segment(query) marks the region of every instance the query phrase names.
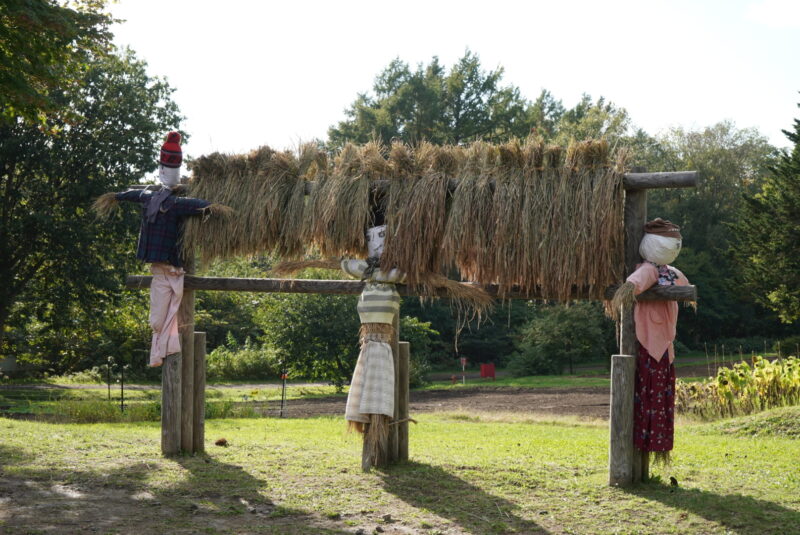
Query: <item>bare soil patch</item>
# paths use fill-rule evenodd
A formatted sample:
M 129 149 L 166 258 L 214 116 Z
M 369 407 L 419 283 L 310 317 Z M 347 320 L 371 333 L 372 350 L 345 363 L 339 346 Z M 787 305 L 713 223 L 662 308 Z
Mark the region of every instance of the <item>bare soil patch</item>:
M 559 388 L 543 388 L 539 389 L 504 387 L 472 387 L 461 389 L 410 391 L 410 411 L 412 418 L 415 413 L 448 412 L 504 412 L 578 416 L 589 419 L 607 419 L 609 409 L 609 389 L 604 387 Z M 287 417 L 310 417 L 324 415 L 340 415 L 344 413 L 345 398 L 340 396 L 288 401 L 285 413 Z M 273 404 L 268 411 L 270 415 L 276 414 L 279 409 Z

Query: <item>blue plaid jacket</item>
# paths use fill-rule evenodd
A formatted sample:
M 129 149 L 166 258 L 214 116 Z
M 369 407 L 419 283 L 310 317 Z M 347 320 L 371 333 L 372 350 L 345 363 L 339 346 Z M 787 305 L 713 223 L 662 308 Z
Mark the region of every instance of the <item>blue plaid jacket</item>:
M 207 201 L 193 198 L 178 197 L 173 194 L 162 202 L 160 210 L 153 223 L 149 223 L 145 215 L 148 203 L 152 198 L 152 193 L 148 191 L 136 190 L 130 190 L 116 194 L 116 200 L 121 201 L 137 202 L 141 204 L 142 212 L 142 220 L 137 248 L 136 257 L 147 263 L 162 262 L 178 267 L 182 267 L 182 261 L 179 248 L 179 242 L 185 217 L 202 214 L 202 210 L 211 204 Z

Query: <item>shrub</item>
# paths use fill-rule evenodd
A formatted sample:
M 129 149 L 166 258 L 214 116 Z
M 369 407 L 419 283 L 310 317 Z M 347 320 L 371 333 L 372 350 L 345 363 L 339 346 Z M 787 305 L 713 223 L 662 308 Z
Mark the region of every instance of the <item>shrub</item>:
M 275 351 L 270 348 L 256 345 L 248 338 L 241 347 L 229 333 L 226 345 L 215 348 L 207 357 L 207 374 L 209 379 L 230 380 L 276 379 L 280 377 L 280 363 Z
M 570 374 L 574 372 L 573 364 L 597 358 L 607 357 L 608 353 L 603 313 L 595 303 L 580 302 L 567 306 L 560 305 L 543 307 L 537 314 L 521 331 L 521 338 L 518 343 L 518 352 L 512 356 L 508 367 L 513 375 L 518 376 L 537 374 L 562 373 L 565 367 L 569 368 Z
M 405 316 L 400 319 L 400 336 L 401 340 L 410 342 L 409 382 L 411 387 L 422 386 L 426 381 L 426 376 L 430 369 L 430 364 L 436 351 L 441 349 L 441 343 L 439 339 L 439 332 L 431 328 L 431 323 L 421 321 L 415 317 Z
M 778 352 L 783 355 L 791 355 L 800 357 L 800 335 L 796 335 L 780 340 L 773 345 L 773 351 Z

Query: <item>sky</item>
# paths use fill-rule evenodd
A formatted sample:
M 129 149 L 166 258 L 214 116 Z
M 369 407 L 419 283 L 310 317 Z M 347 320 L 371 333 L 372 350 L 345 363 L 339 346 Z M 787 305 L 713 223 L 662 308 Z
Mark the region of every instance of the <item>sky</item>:
M 800 0 L 580 0 L 538 1 L 405 0 L 392 2 L 349 0 L 328 1 L 192 0 L 121 0 L 111 6 L 112 16 L 125 21 L 113 26 L 116 45 L 128 46 L 147 62 L 149 75 L 164 76 L 176 91 L 173 96 L 186 119 L 182 126 L 190 136 L 183 154 L 195 157 L 215 151 L 239 153 L 267 144 L 276 149 L 296 148 L 303 141 L 326 138 L 329 127 L 344 119 L 344 111 L 360 93 L 370 92 L 375 76 L 397 57 L 413 66 L 437 56 L 448 68 L 469 49 L 479 56 L 484 69 L 504 68 L 503 83 L 518 86 L 523 96 L 532 100 L 545 88 L 568 107 L 574 106 L 584 92 L 627 109 L 634 124 L 654 135 L 674 127 L 698 129 L 729 119 L 740 128 L 755 127 L 777 147 L 789 145 L 780 129 L 789 129 L 800 114 Z

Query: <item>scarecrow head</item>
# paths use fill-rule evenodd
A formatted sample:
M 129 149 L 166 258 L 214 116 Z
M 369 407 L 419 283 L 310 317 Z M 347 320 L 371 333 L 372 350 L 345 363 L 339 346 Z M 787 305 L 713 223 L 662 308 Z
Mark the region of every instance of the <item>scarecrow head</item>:
M 180 144 L 181 136 L 178 132 L 173 131 L 168 133 L 166 141 L 162 146 L 160 153 L 159 166 L 159 179 L 163 186 L 170 188 L 177 186 L 180 181 L 180 169 L 182 161 L 182 152 Z
M 645 233 L 640 245 L 639 252 L 644 259 L 657 265 L 666 265 L 671 263 L 675 260 L 679 253 L 681 248 L 682 240 L 679 227 L 667 220 L 657 218 L 645 224 Z

